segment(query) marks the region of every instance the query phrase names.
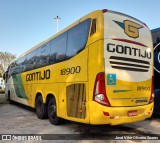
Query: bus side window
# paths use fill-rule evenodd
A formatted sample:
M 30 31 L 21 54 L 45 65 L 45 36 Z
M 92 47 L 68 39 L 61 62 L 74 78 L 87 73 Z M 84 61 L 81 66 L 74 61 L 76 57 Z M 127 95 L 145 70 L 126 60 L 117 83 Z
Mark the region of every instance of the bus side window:
M 25 63 L 25 71 L 28 71 L 33 69 L 34 67 L 34 61 L 37 51 L 35 50 L 31 52 L 26 56 Z
M 67 33 L 63 33 L 63 34 L 57 37 L 51 41 L 51 47 L 50 60 L 50 64 L 52 64 L 63 61 L 66 59 L 66 47 L 67 37 Z
M 16 69 L 17 65 L 17 61 L 16 61 L 11 64 L 9 76 L 11 76 L 17 74 L 17 67 Z
M 90 35 L 91 37 L 95 32 L 96 34 L 96 19 L 93 19 L 92 22 L 91 30 Z
M 90 23 L 91 19 L 88 19 L 84 21 L 72 28 L 68 31 L 67 49 L 67 59 L 68 59 L 74 56 L 84 49 L 86 45 L 86 43 L 88 39 L 88 35 L 90 28 Z
M 45 66 L 49 64 L 50 49 L 50 42 L 49 42 L 44 45 L 38 48 L 38 52 L 37 56 L 34 56 L 37 58 L 34 58 L 35 63 L 34 64 L 34 65 L 36 68 Z
M 17 66 L 19 66 L 17 68 L 19 69 L 19 73 L 21 73 L 25 71 L 25 66 L 24 62 L 26 57 L 24 57 L 20 58 L 17 62 Z

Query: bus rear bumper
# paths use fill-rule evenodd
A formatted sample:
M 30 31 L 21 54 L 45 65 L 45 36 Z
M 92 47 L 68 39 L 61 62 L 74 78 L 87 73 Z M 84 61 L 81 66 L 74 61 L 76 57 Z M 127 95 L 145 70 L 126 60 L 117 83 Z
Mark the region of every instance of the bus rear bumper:
M 91 101 L 90 104 L 90 124 L 105 124 L 116 125 L 128 123 L 136 122 L 144 120 L 151 117 L 153 112 L 153 107 L 154 103 L 153 102 L 150 104 L 142 106 L 130 107 L 106 107 L 99 104 L 93 101 Z M 137 112 L 137 114 L 132 114 L 132 112 Z

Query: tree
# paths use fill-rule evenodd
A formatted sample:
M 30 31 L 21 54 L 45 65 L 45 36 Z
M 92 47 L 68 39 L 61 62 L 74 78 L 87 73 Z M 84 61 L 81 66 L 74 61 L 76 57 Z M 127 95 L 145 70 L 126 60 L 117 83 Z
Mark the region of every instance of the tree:
M 12 60 L 16 58 L 16 55 L 12 54 L 8 52 L 0 52 L 0 72 L 3 76 L 3 74 L 9 65 Z

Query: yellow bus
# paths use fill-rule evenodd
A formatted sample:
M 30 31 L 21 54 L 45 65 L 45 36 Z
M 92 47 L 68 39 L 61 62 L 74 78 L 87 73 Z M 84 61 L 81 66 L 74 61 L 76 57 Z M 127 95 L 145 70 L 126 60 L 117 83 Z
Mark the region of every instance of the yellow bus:
M 38 118 L 42 119 L 48 117 L 51 123 L 56 125 L 62 123 L 63 119 L 92 124 L 109 124 L 114 125 L 134 122 L 143 120 L 152 116 L 153 108 L 153 102 L 154 98 L 153 89 L 153 47 L 151 33 L 148 27 L 140 21 L 134 18 L 124 14 L 104 9 L 105 10 L 96 10 L 81 18 L 66 28 L 50 38 L 42 42 L 17 58 L 9 65 L 6 75 L 6 89 L 5 93 L 9 100 L 18 102 L 26 105 L 35 108 Z

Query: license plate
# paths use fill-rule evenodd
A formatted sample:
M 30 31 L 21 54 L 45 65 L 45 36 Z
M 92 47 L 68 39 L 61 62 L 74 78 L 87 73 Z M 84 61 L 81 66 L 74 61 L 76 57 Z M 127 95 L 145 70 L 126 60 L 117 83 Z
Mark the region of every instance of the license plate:
M 137 110 L 132 110 L 134 111 L 128 111 L 128 115 L 129 117 L 133 116 L 137 116 L 138 114 Z

